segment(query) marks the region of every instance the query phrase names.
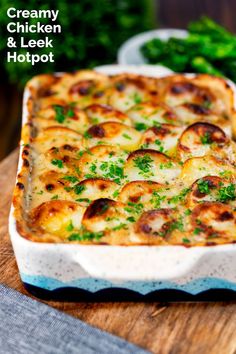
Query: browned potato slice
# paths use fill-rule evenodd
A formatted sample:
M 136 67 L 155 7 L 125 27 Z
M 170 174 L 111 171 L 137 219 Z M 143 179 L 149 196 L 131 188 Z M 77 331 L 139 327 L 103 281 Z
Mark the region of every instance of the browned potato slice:
M 150 202 L 151 197 L 152 198 L 154 190 L 155 191 L 159 191 L 163 186 L 160 184 L 155 182 L 149 181 L 134 181 L 126 184 L 123 187 L 119 194 L 119 198 L 118 199 L 122 202 L 127 204 L 128 202 L 135 203 L 140 202 L 145 204 Z
M 211 123 L 212 124 L 218 125 L 227 135 L 231 137 L 232 133 L 232 129 L 230 119 L 225 115 L 216 114 L 213 112 L 208 108 L 201 105 L 196 104 L 192 103 L 184 103 L 182 104 L 172 108 L 176 114 L 178 118 L 178 121 L 182 122 L 184 124 L 189 125 L 194 123 L 198 121 Z
M 68 105 L 51 104 L 47 108 L 39 110 L 35 119 L 33 120 L 35 125 L 35 120 L 38 126 L 45 127 L 51 125 L 62 125 L 81 133 L 84 133 L 87 128 L 88 130 L 89 122 L 87 116 L 84 111 L 78 108 L 73 105 Z
M 168 155 L 174 155 L 176 151 L 176 148 L 178 140 L 184 128 L 185 127 L 176 126 L 168 124 L 164 124 L 159 127 L 157 127 L 149 128 L 143 135 L 141 141 L 141 148 L 149 149 L 153 149 L 167 154 Z
M 63 239 L 67 238 L 74 229 L 79 229 L 85 208 L 81 207 L 78 203 L 68 201 L 55 200 L 53 201 L 46 202 L 33 209 L 31 213 L 31 217 L 32 227 L 41 230 L 45 231 L 50 234 L 55 235 Z
M 79 175 L 79 162 L 76 153 L 78 153 L 79 149 L 73 148 L 73 151 L 64 148 L 64 146 L 68 147 L 65 145 L 59 148 L 54 147 L 49 150 L 43 155 L 44 157 L 49 163 L 50 168 L 55 170 L 59 172 L 65 172 L 69 171 L 76 175 Z
M 126 212 L 123 204 L 110 199 L 105 198 L 103 199 L 99 199 L 92 202 L 86 210 L 83 217 L 82 221 L 82 225 L 88 230 L 93 232 L 116 231 L 119 227 L 124 228 L 130 223 L 126 220 L 130 215 Z
M 51 91 L 56 93 L 57 97 L 64 99 L 67 101 L 73 102 L 76 101 L 80 108 L 85 106 L 94 102 L 100 102 L 104 103 L 105 98 L 104 95 L 104 90 L 109 84 L 109 78 L 105 75 L 89 70 L 83 70 L 72 73 L 67 73 L 62 76 L 58 78 L 55 84 L 51 86 Z
M 79 161 L 79 169 L 81 173 L 82 178 L 94 178 L 98 177 L 112 180 L 120 184 L 124 177 L 123 168 L 127 155 L 127 154 L 115 146 L 105 145 L 99 145 L 94 147 L 83 153 Z
M 83 149 L 83 147 L 85 143 L 83 136 L 73 130 L 69 129 L 70 128 L 56 126 L 53 126 L 46 128 L 41 131 L 34 140 L 34 149 L 40 153 L 45 152 L 51 148 L 54 147 L 59 147 L 63 145 L 68 145 L 79 148 Z
M 135 227 L 135 232 L 141 237 L 144 242 L 148 244 L 148 243 L 152 244 L 159 243 L 161 244 L 166 242 L 170 236 L 172 229 L 171 225 L 175 222 L 175 212 L 169 208 L 161 209 L 151 210 L 144 212 L 136 223 L 134 227 Z
M 89 146 L 93 146 L 99 144 L 106 144 L 118 146 L 125 150 L 131 151 L 137 148 L 139 144 L 141 138 L 141 134 L 133 128 L 130 127 L 121 123 L 115 122 L 107 122 L 96 125 L 92 126 L 88 131 L 87 138 L 87 142 Z
M 213 103 L 211 108 L 216 112 L 220 113 L 224 115 L 226 114 L 230 118 L 234 112 L 235 115 L 234 106 L 234 92 L 232 88 L 226 80 L 218 77 L 205 74 L 200 74 L 195 76 L 192 80 L 195 84 L 202 88 L 208 87 L 212 92 L 214 92 L 215 99 Z
M 31 187 L 30 198 L 30 209 L 34 208 L 39 205 L 45 202 L 52 200 L 68 200 L 73 201 L 74 199 L 72 195 L 66 190 L 70 185 L 68 181 L 64 179 L 65 174 L 52 170 L 45 169 L 43 173 L 41 168 L 40 168 L 33 172 Z
M 141 102 L 154 100 L 155 102 L 158 98 L 158 94 L 156 86 L 156 80 L 151 78 L 136 75 L 128 74 L 122 74 L 116 76 L 112 78 L 112 86 L 109 92 L 108 104 L 121 111 L 126 111 L 131 107 Z
M 117 110 L 112 107 L 107 105 L 97 104 L 92 104 L 86 108 L 86 112 L 88 116 L 89 120 L 89 123 L 92 125 L 110 121 L 111 122 L 117 122 L 122 123 L 127 125 L 131 125 L 131 121 L 129 117 L 125 114 L 124 113 Z
M 197 104 L 203 106 L 210 107 L 216 99 L 214 95 L 208 88 L 204 87 L 200 87 L 195 84 L 189 80 L 183 78 L 182 80 L 173 82 L 169 84 L 164 95 L 164 102 L 171 107 L 179 105 L 188 102 Z
M 217 240 L 219 238 L 226 239 L 230 238 L 232 239 L 236 239 L 236 224 L 235 211 L 228 205 L 222 203 L 216 202 L 204 202 L 195 207 L 192 212 L 191 216 L 191 220 L 193 229 L 193 233 L 195 237 L 199 242 L 207 239 L 212 242 Z
M 231 183 L 227 180 L 216 176 L 206 176 L 194 182 L 191 188 L 191 192 L 189 193 L 187 203 L 188 207 L 192 207 L 202 202 L 209 201 L 218 201 L 228 203 L 235 205 L 236 193 L 235 188 L 235 184 Z
M 195 182 L 197 179 L 212 175 L 222 177 L 228 180 L 233 182 L 236 176 L 236 170 L 233 165 L 228 162 L 214 156 L 206 155 L 207 156 L 190 158 L 184 162 L 180 178 L 184 184 L 188 186 Z
M 69 85 L 66 84 L 65 86 L 67 90 L 68 97 L 70 101 L 76 101 L 79 108 L 83 108 L 94 103 L 100 103 L 104 104 L 107 103 L 107 96 L 105 91 L 108 86 L 110 81 L 108 77 L 102 74 L 94 72 L 85 71 L 83 72 L 79 72 L 74 75 L 73 81 L 69 80 Z
M 124 172 L 127 177 L 128 181 L 143 180 L 148 180 L 160 183 L 166 184 L 170 183 L 180 175 L 180 169 L 179 165 L 172 160 L 167 156 L 161 153 L 154 150 L 144 149 L 142 150 L 137 150 L 131 153 L 128 158 L 124 168 Z
M 205 106 L 190 102 L 186 102 L 174 107 L 173 108 L 173 109 L 176 114 L 178 118 L 182 123 L 187 125 L 192 124 L 197 121 L 205 121 L 205 119 L 210 119 L 208 120 L 219 118 L 216 116 L 214 116 L 210 109 Z
M 75 185 L 73 189 L 72 189 L 74 194 L 75 200 L 81 204 L 87 206 L 89 202 L 97 199 L 104 198 L 113 198 L 114 193 L 118 190 L 118 186 L 116 183 L 109 180 L 96 178 L 92 178 L 83 181 Z
M 51 193 L 51 194 L 58 193 L 60 190 L 70 186 L 70 181 L 72 178 L 72 176 L 69 176 L 56 171 L 50 170 L 51 171 L 46 171 L 46 172 L 39 176 L 39 180 L 43 183 L 43 187 L 44 191 L 47 191 Z M 79 180 L 77 176 L 73 176 L 74 181 L 78 183 Z M 59 198 L 62 199 L 64 198 Z
M 43 110 L 47 110 L 48 108 L 49 107 L 55 105 L 60 105 L 62 106 L 67 104 L 65 100 L 61 98 L 56 97 L 56 95 L 54 95 L 49 91 L 47 95 L 44 96 L 39 98 L 38 102 L 36 102 L 37 107 L 35 108 L 38 109 L 39 109 L 39 111 Z M 34 111 L 33 116 L 35 116 L 35 112 Z
M 172 109 L 166 105 L 162 103 L 142 102 L 132 107 L 126 112 L 128 116 L 132 119 L 134 126 L 137 130 L 144 130 L 150 127 L 159 126 L 163 123 L 178 124 L 177 118 Z
M 191 157 L 199 156 L 203 156 L 209 153 L 218 155 L 221 154 L 221 150 L 226 147 L 229 142 L 228 138 L 225 134 L 223 130 L 216 126 L 208 123 L 198 122 L 188 127 L 182 134 L 179 140 L 178 147 L 178 153 L 180 156 L 181 160 L 185 160 Z

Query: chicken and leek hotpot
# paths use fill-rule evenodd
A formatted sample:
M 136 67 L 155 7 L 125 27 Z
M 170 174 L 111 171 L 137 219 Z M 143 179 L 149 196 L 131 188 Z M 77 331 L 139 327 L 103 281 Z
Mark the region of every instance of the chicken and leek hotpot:
M 236 241 L 236 147 L 232 137 L 236 133 L 233 90 L 225 80 L 205 75 L 189 76 L 175 75 L 157 79 L 131 74 L 108 76 L 92 71 L 85 70 L 70 74 L 37 76 L 29 82 L 27 89 L 28 95 L 26 100 L 27 120 L 22 132 L 22 167 L 19 173 L 14 195 L 15 216 L 19 233 L 28 239 L 39 242 L 59 242 L 89 244 L 129 245 L 172 245 L 199 246 L 229 243 Z

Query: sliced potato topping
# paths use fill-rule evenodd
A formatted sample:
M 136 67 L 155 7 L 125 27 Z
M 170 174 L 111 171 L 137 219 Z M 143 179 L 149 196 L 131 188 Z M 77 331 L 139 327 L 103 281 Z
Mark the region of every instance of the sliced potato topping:
M 188 80 L 181 80 L 183 81 L 178 81 L 171 83 L 167 88 L 164 97 L 164 102 L 171 107 L 179 105 L 188 102 L 200 105 L 204 107 L 211 107 L 216 99 L 212 91 L 204 87 L 200 87 Z
M 235 167 L 226 161 L 216 157 L 208 155 L 210 156 L 197 157 L 191 158 L 184 162 L 180 177 L 184 184 L 189 186 L 196 180 L 203 177 L 207 176 L 212 175 L 223 177 L 233 182 L 236 177 L 236 171 Z
M 89 121 L 85 112 L 77 107 L 73 103 L 68 105 L 64 104 L 53 104 L 44 109 L 39 110 L 36 117 L 34 121 L 36 123 L 38 130 L 41 126 L 43 128 L 49 126 L 57 125 L 60 126 L 64 126 L 80 133 L 84 133 L 88 129 L 89 125 Z
M 137 150 L 131 153 L 128 158 L 125 165 L 124 170 L 125 175 L 128 181 L 143 180 L 149 180 L 155 182 L 161 183 L 168 184 L 174 181 L 180 174 L 181 170 L 179 165 L 164 154 L 154 150 L 148 149 L 141 150 Z
M 137 130 L 141 131 L 153 126 L 159 126 L 163 123 L 170 124 L 178 124 L 177 118 L 172 109 L 166 105 L 162 103 L 144 102 L 136 105 L 132 107 L 126 112 L 128 116 L 132 119 L 134 125 Z
M 91 201 L 102 198 L 114 198 L 114 196 L 118 190 L 119 186 L 117 185 L 118 184 L 107 179 L 97 178 L 90 178 L 92 179 L 87 179 L 71 187 L 70 187 L 76 197 L 75 200 L 81 204 L 87 206 Z
M 231 204 L 235 206 L 236 195 L 236 191 L 235 184 L 231 182 L 226 179 L 216 176 L 206 176 L 195 181 L 191 187 L 191 193 L 189 193 L 188 199 L 187 203 L 189 207 L 193 207 L 198 204 L 207 201 L 218 201 L 223 203 L 227 203 Z
M 125 176 L 124 175 L 123 167 L 127 156 L 127 153 L 126 153 L 115 146 L 107 145 L 99 145 L 89 149 L 84 152 L 78 162 L 79 164 L 79 170 L 83 179 L 92 178 L 102 178 L 109 179 L 115 182 L 121 184 Z
M 128 212 L 126 212 L 123 204 L 107 198 L 104 198 L 93 201 L 86 210 L 83 217 L 82 222 L 83 226 L 90 231 L 95 232 L 108 231 L 112 230 L 114 231 L 118 228 L 123 228 L 124 224 L 130 224 L 127 220 L 129 216 Z
M 219 237 L 225 239 L 230 238 L 235 241 L 236 237 L 236 215 L 234 210 L 228 205 L 222 203 L 216 202 L 204 202 L 195 207 L 191 215 L 191 219 L 194 232 L 198 235 L 199 241 L 206 238 L 211 241 L 215 240 Z
M 164 153 L 168 155 L 175 155 L 177 146 L 178 140 L 184 128 L 179 126 L 176 126 L 168 124 L 164 124 L 159 127 L 156 127 L 150 128 L 145 132 L 144 133 L 141 140 L 141 148 L 149 149 L 153 149 Z
M 92 126 L 88 131 L 86 136 L 88 145 L 91 146 L 102 144 L 108 144 L 118 146 L 125 150 L 131 151 L 136 149 L 138 146 L 141 138 L 141 134 L 133 128 L 121 123 L 115 122 L 107 122 L 96 125 Z
M 225 153 L 222 149 L 225 149 L 229 143 L 229 140 L 223 130 L 216 126 L 208 123 L 198 122 L 188 127 L 182 134 L 179 140 L 178 147 L 178 151 L 181 160 L 185 160 L 191 157 L 208 155 L 210 153 L 218 156 Z
M 39 153 L 44 153 L 48 150 L 53 147 L 59 147 L 63 145 L 68 145 L 82 149 L 85 143 L 83 136 L 73 130 L 69 129 L 65 127 L 52 126 L 41 130 L 38 134 L 34 139 L 34 146 L 35 150 Z
M 156 101 L 158 97 L 158 93 L 156 85 L 155 80 L 140 76 L 123 74 L 125 75 L 118 75 L 112 79 L 112 86 L 109 93 L 108 104 L 121 111 L 127 111 L 131 107 L 142 102 L 149 101 Z
M 26 237 L 41 242 L 75 242 L 116 245 L 175 245 L 196 246 L 221 244 L 236 241 L 236 143 L 230 139 L 236 130 L 236 115 L 233 102 L 233 92 L 225 80 L 205 75 L 185 76 L 177 74 L 161 78 L 154 78 L 131 74 L 108 76 L 89 69 L 77 72 L 58 75 L 42 75 L 33 79 L 30 84 L 31 96 L 28 101 L 29 120 L 23 129 L 22 138 L 26 144 L 22 151 L 22 171 L 19 175 L 14 204 L 22 194 L 24 201 L 24 216 L 22 206 L 16 215 L 22 215 L 17 224 L 21 226 L 22 218 L 26 216 Z M 23 177 L 28 173 L 30 178 L 27 185 Z
M 122 123 L 127 125 L 131 125 L 131 120 L 127 115 L 120 111 L 113 108 L 112 106 L 99 104 L 92 104 L 86 108 L 86 112 L 89 118 L 89 121 L 91 125 L 95 125 L 106 122 L 110 121 L 111 122 L 117 122 Z
M 57 236 L 63 239 L 71 233 L 75 229 L 80 229 L 81 225 L 81 222 L 85 208 L 81 207 L 78 203 L 68 201 L 58 200 L 43 203 L 31 211 L 31 217 L 32 227 L 37 229 L 41 229 L 49 233 Z
M 151 243 L 156 242 L 156 238 L 161 243 L 165 243 L 173 230 L 173 226 L 175 222 L 175 211 L 171 209 L 158 209 L 156 210 L 150 210 L 142 214 L 140 218 L 137 222 L 135 226 L 136 233 L 140 234 L 142 238 L 147 238 L 147 243 Z

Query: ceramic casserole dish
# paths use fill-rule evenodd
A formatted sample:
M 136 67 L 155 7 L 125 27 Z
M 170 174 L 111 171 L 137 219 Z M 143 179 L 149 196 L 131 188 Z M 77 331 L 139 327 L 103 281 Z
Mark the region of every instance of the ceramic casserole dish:
M 234 297 L 236 290 L 236 258 L 235 173 L 236 149 L 232 138 L 235 133 L 235 88 L 233 83 L 206 75 L 172 75 L 168 69 L 152 65 L 132 66 L 109 65 L 97 68 L 95 72 L 83 71 L 72 74 L 41 75 L 34 78 L 26 85 L 23 103 L 22 135 L 16 185 L 9 220 L 10 235 L 22 281 L 27 289 L 37 296 L 65 300 L 94 300 L 129 299 L 184 300 Z M 102 87 L 97 88 L 94 94 L 94 74 L 109 80 L 108 95 L 104 98 Z M 113 158 L 117 149 L 122 150 L 112 167 L 106 159 Z M 70 86 L 70 104 L 65 108 L 64 98 L 68 96 L 68 81 Z M 74 209 L 68 220 L 65 208 Z M 88 163 L 99 150 L 95 163 Z M 102 181 L 102 185 L 98 193 L 96 187 Z M 83 228 L 83 234 L 78 231 L 81 223 Z M 102 177 L 98 180 L 97 172 L 98 168 Z M 105 148 L 107 155 L 99 155 Z M 116 140 L 117 128 L 120 135 Z

